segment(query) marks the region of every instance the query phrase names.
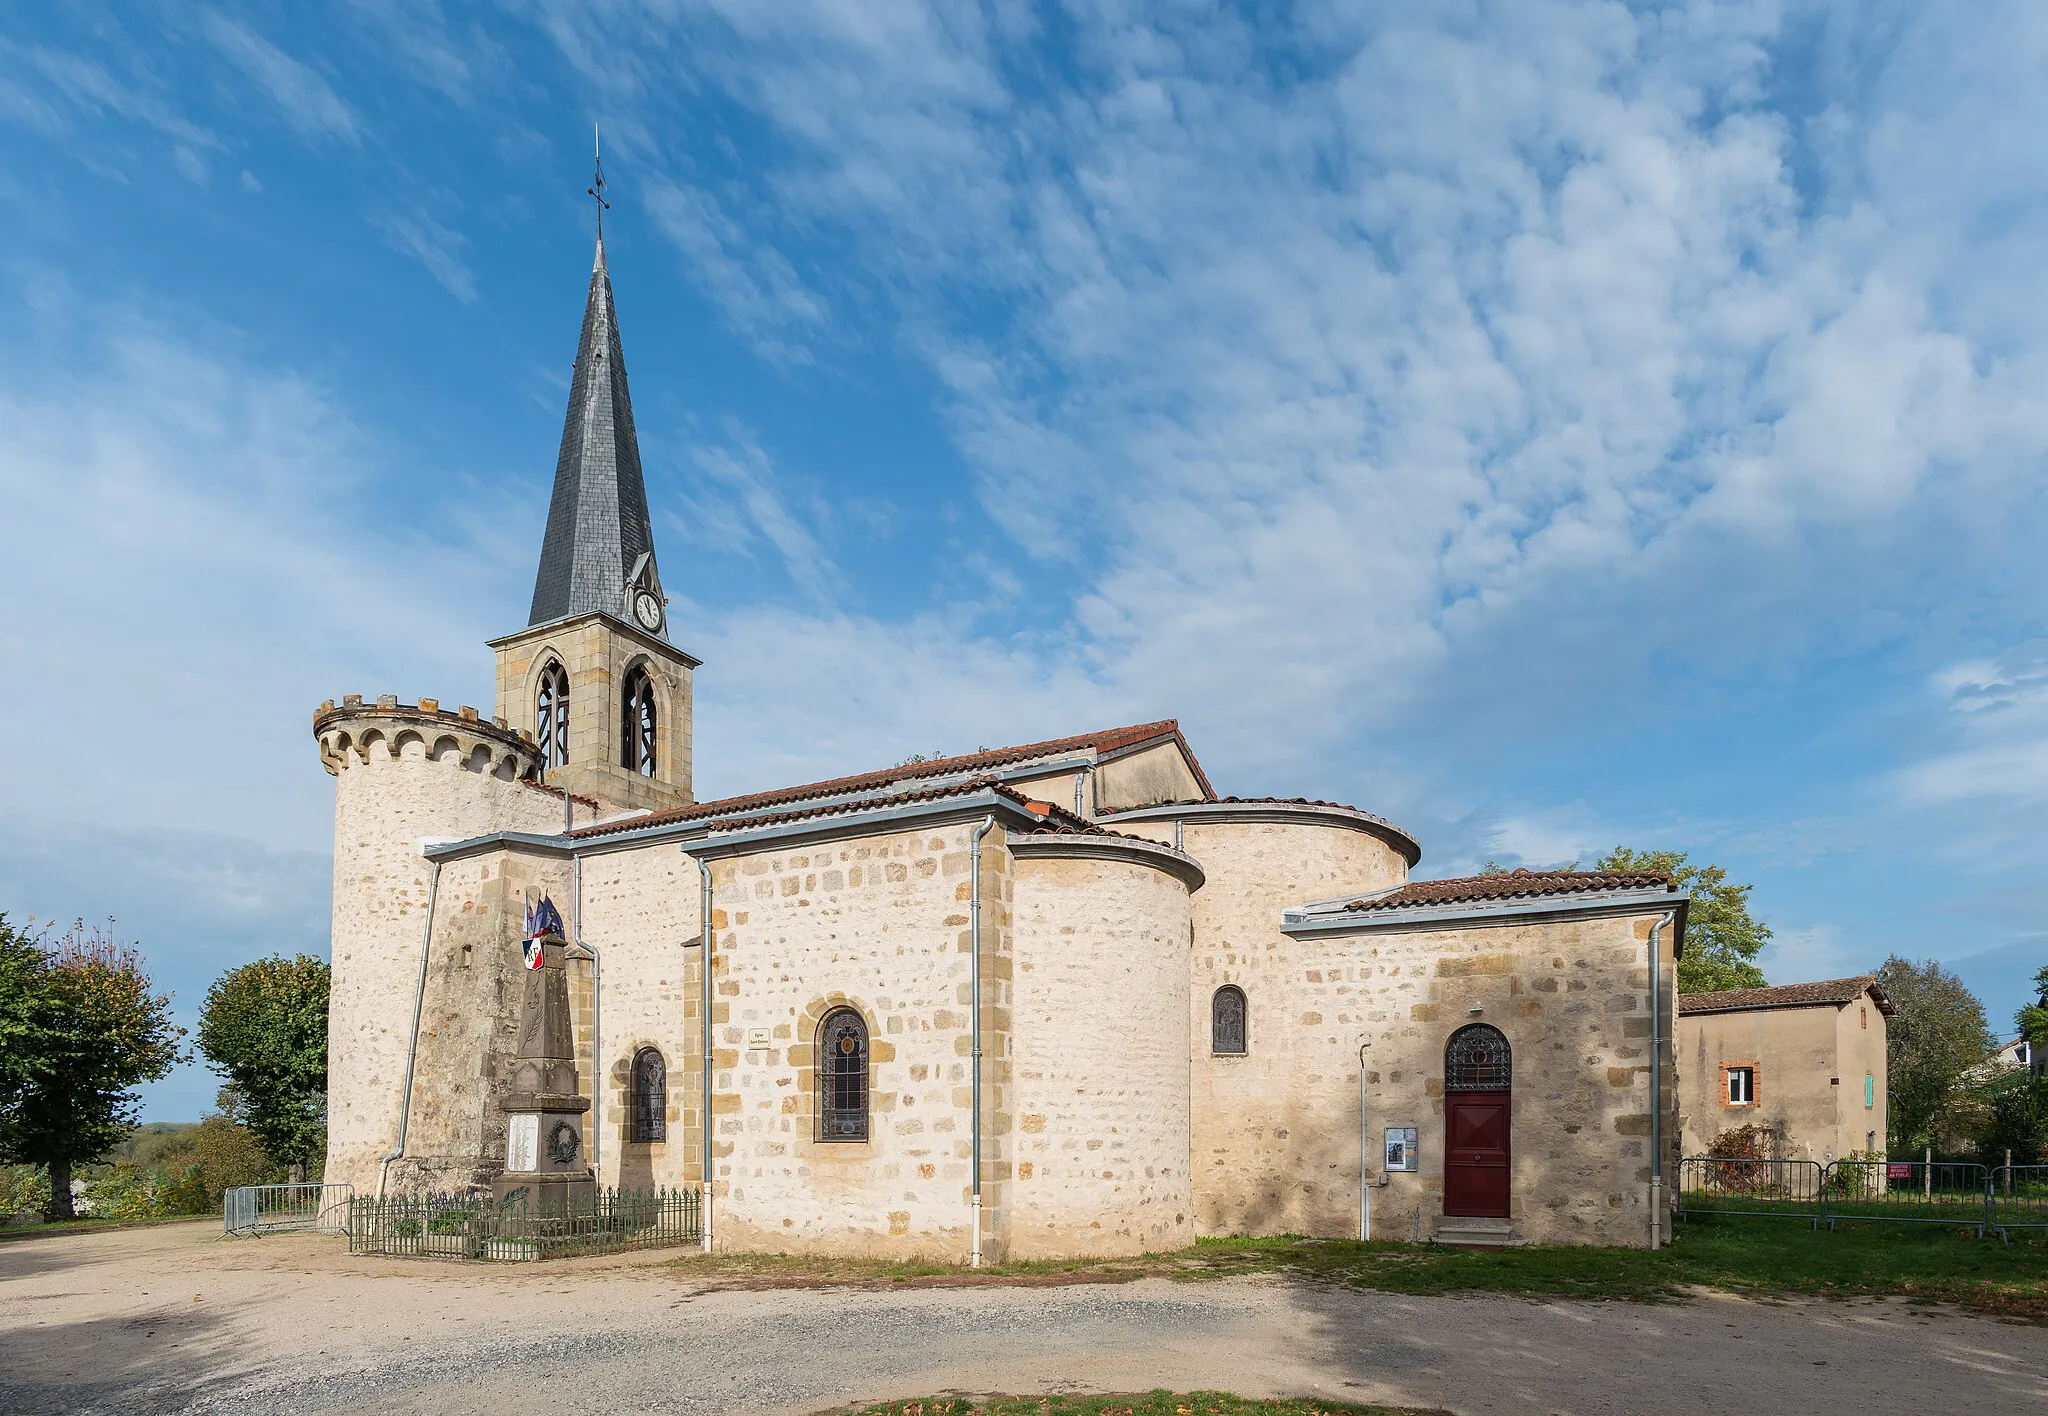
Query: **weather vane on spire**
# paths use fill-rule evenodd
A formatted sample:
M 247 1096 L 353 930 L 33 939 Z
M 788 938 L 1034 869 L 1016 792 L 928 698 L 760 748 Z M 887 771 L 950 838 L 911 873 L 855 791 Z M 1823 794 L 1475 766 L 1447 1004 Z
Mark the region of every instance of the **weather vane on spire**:
M 595 170 L 594 183 L 587 190 L 587 194 L 593 197 L 599 209 L 597 218 L 598 238 L 602 241 L 602 214 L 610 209 L 610 204 L 604 195 L 607 188 L 607 184 L 602 168 L 598 125 L 593 123 L 593 146 Z

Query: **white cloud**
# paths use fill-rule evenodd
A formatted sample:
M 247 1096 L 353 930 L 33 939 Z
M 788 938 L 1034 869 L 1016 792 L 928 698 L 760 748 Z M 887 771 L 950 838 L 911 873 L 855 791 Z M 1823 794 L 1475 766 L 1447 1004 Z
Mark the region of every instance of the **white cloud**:
M 670 535 L 686 535 L 699 544 L 728 553 L 752 554 L 755 547 L 765 545 L 777 555 L 790 578 L 821 609 L 834 603 L 844 588 L 845 580 L 818 537 L 816 523 L 830 519 L 830 509 L 814 497 L 805 508 L 796 508 L 770 459 L 750 430 L 731 424 L 726 442 L 692 446 L 689 454 L 698 472 L 701 492 L 688 498 L 682 515 L 667 518 Z
M 474 275 L 462 255 L 468 244 L 467 237 L 420 212 L 399 212 L 388 210 L 370 215 L 369 220 L 392 249 L 417 261 L 452 295 L 464 303 L 474 302 L 477 294 Z
M 336 138 L 353 144 L 360 141 L 362 129 L 354 113 L 318 72 L 290 56 L 258 34 L 216 11 L 208 10 L 201 19 L 201 27 L 213 44 L 271 99 L 287 123 L 306 136 Z
M 1935 675 L 1931 686 L 1946 702 L 1944 734 L 1952 748 L 1907 766 L 1898 776 L 1899 788 L 1911 803 L 1943 805 L 2000 798 L 2025 803 L 2048 799 L 2048 640 L 2036 640 L 2020 645 L 1998 661 L 1974 661 L 1955 665 Z
M 678 4 L 660 13 L 552 10 L 552 33 L 645 131 L 673 122 L 666 95 L 718 88 L 773 131 L 772 162 L 724 181 L 651 181 L 664 225 L 755 342 L 855 338 L 837 325 L 884 302 L 948 391 L 948 415 L 992 514 L 1034 554 L 1078 566 L 1073 613 L 1084 661 L 1114 696 L 1195 705 L 1211 750 L 1276 773 L 1400 727 L 1481 734 L 1570 730 L 1598 679 L 1608 721 L 1653 713 L 1648 659 L 1673 655 L 1731 673 L 1894 633 L 1983 538 L 1993 505 L 2043 530 L 2028 484 L 2048 434 L 2035 376 L 2048 345 L 2016 332 L 2001 346 L 1958 316 L 1965 221 L 1926 212 L 1896 174 L 1926 164 L 1945 128 L 1925 112 L 1966 86 L 1934 45 L 1877 54 L 1868 111 L 1827 142 L 1832 185 L 1818 195 L 1807 135 L 1762 103 L 1784 17 L 1768 6 L 1643 13 L 1559 3 L 1491 13 L 1484 28 L 1359 20 L 1321 10 L 1286 41 L 1313 56 L 1288 83 L 1268 82 L 1251 55 L 1279 41 L 1215 12 L 1074 16 L 1060 66 L 985 15 L 919 6 Z M 2020 112 L 1993 117 L 1954 200 L 1989 220 L 2038 183 Z M 1971 55 L 2035 21 L 2010 8 L 1972 23 Z M 608 79 L 591 54 L 632 54 Z

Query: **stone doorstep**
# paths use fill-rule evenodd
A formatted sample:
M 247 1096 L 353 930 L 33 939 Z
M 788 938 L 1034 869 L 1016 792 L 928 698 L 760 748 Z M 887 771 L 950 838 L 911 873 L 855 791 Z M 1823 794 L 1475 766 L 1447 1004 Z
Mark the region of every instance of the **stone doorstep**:
M 1528 1241 L 1514 1233 L 1510 1220 L 1496 1217 L 1443 1217 L 1437 1223 L 1434 1236 L 1436 1242 L 1450 1247 L 1471 1248 L 1497 1248 L 1522 1246 Z

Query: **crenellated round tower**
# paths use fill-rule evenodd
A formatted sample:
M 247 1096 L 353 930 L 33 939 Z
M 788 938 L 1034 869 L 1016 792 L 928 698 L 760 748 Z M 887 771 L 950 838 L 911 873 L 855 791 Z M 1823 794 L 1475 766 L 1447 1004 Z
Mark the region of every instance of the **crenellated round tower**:
M 559 832 L 564 798 L 536 783 L 539 756 L 534 738 L 470 707 L 447 711 L 431 698 L 410 705 L 388 695 L 370 702 L 353 695 L 321 704 L 312 721 L 323 765 L 336 779 L 329 1056 L 329 1135 L 326 1179 L 356 1184 L 358 1195 L 375 1190 L 380 1163 L 397 1142 L 432 867 L 422 853 L 424 843 L 504 831 Z

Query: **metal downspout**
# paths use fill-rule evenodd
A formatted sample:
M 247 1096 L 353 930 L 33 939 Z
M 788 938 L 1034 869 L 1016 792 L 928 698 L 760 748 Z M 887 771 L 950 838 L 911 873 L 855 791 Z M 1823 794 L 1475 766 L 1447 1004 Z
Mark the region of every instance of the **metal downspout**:
M 970 1267 L 979 1267 L 982 1259 L 982 1074 L 981 917 L 981 847 L 983 838 L 994 825 L 995 817 L 991 813 L 977 826 L 971 838 L 970 979 L 972 1051 L 971 1056 L 971 1223 Z
M 1667 913 L 1653 925 L 1649 938 L 1651 995 L 1652 1105 L 1652 1175 L 1650 1185 L 1651 1217 L 1651 1250 L 1661 1249 L 1663 1189 L 1661 1126 L 1662 1116 L 1661 1063 L 1663 999 L 1661 981 L 1661 932 L 1675 920 L 1674 911 Z
M 1360 1242 L 1370 1241 L 1370 1148 L 1368 1115 L 1367 1064 L 1366 1054 L 1370 1041 L 1362 1041 L 1358 1050 L 1360 1066 L 1360 1135 L 1361 1157 L 1360 1202 Z
M 431 868 L 416 983 L 414 1008 L 401 1101 L 401 1111 L 396 1145 L 381 1160 L 377 1186 L 377 1197 L 380 1201 L 384 1196 L 389 1165 L 404 1155 L 409 1125 L 409 1108 L 415 1069 L 418 1037 L 423 1010 L 423 1002 L 441 864 L 435 860 Z
M 712 1078 L 713 1054 L 712 1016 L 713 1000 L 712 966 L 713 962 L 712 877 L 708 861 L 696 858 L 702 884 L 700 907 L 701 987 L 700 1014 L 701 1057 L 701 1101 L 700 1124 L 702 1146 L 701 1163 L 700 1223 L 702 1249 L 707 1255 L 713 1251 L 712 1211 L 713 1150 L 712 1127 L 713 1082 Z

